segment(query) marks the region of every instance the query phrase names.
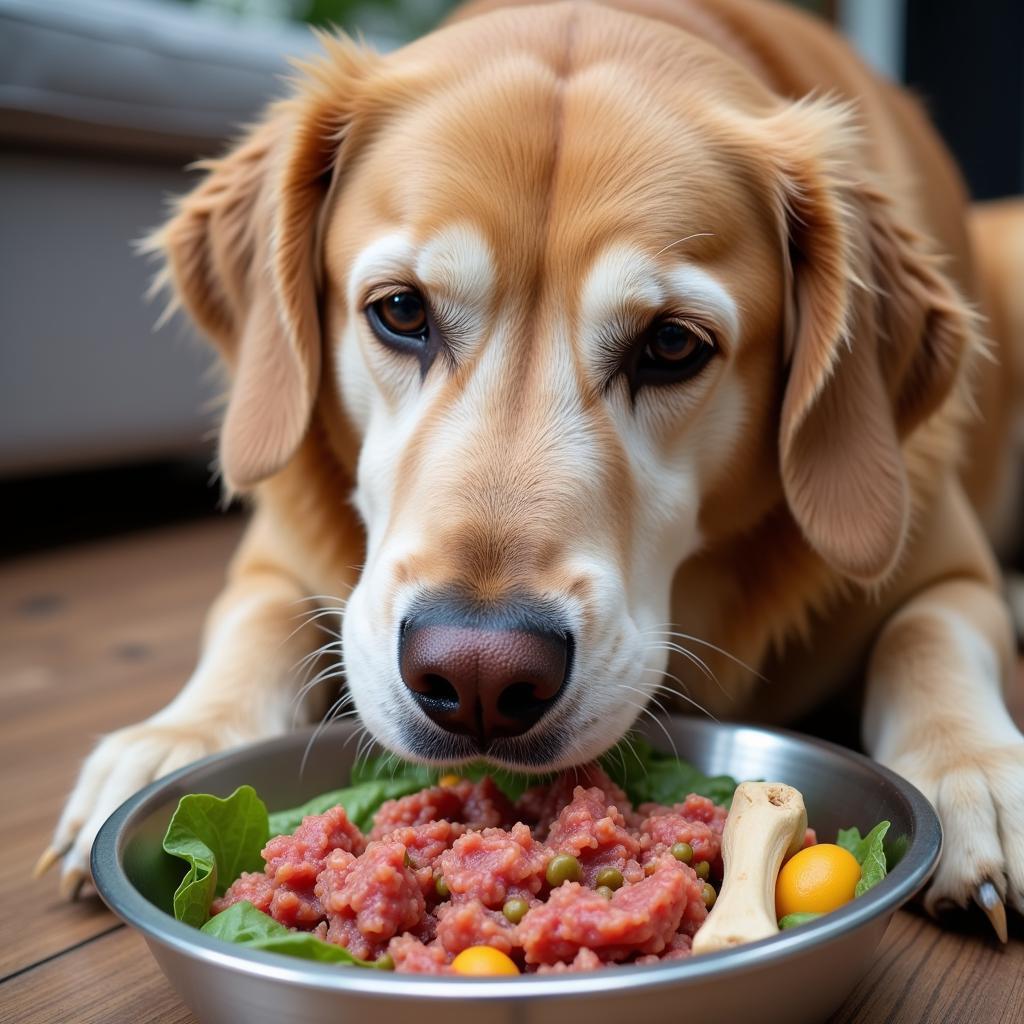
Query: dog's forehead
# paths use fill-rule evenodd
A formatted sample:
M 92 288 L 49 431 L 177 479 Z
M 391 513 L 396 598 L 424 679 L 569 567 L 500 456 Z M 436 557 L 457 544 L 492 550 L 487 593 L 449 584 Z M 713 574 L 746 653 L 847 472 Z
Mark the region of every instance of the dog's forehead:
M 424 243 L 444 235 L 452 224 L 472 224 L 475 237 L 484 236 L 493 272 L 489 283 L 536 290 L 540 281 L 554 288 L 579 288 L 580 271 L 610 242 L 622 239 L 653 253 L 686 237 L 687 257 L 711 259 L 735 246 L 742 224 L 743 191 L 701 119 L 681 117 L 677 104 L 661 102 L 650 82 L 614 61 L 586 67 L 565 78 L 530 53 L 514 53 L 423 98 L 385 121 L 345 186 L 336 220 L 340 232 L 375 211 L 378 233 L 398 230 Z M 454 243 L 449 236 L 436 251 L 461 252 L 462 263 L 472 262 L 482 246 Z

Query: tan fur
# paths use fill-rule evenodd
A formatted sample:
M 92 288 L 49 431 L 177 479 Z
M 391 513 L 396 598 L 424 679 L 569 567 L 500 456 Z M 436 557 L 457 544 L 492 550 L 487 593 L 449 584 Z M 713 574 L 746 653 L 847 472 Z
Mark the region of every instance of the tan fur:
M 623 694 L 613 719 L 597 711 L 624 678 L 646 699 L 662 671 L 713 714 L 790 721 L 863 670 L 867 672 L 866 739 L 872 752 L 923 786 L 966 853 L 944 868 L 930 898 L 962 901 L 987 877 L 1020 908 L 1024 887 L 1024 746 L 998 695 L 1010 672 L 1011 631 L 982 523 L 1007 532 L 1012 406 L 1020 401 L 1024 311 L 1018 303 L 1024 217 L 1019 206 L 978 210 L 971 223 L 982 287 L 972 260 L 965 195 L 951 162 L 913 101 L 872 75 L 831 31 L 791 9 L 751 0 L 637 0 L 530 7 L 488 0 L 463 9 L 449 26 L 385 58 L 332 39 L 286 99 L 208 174 L 156 237 L 183 305 L 218 345 L 233 376 L 219 451 L 228 489 L 251 491 L 258 508 L 225 592 L 212 614 L 202 661 L 181 699 L 152 721 L 105 739 L 91 759 L 57 830 L 69 872 L 80 871 L 98 823 L 123 791 L 108 776 L 116 761 L 133 787 L 189 755 L 287 728 L 288 660 L 314 642 L 294 625 L 298 598 L 354 593 L 344 620 L 350 693 L 370 730 L 395 747 L 393 669 L 370 672 L 394 646 L 393 627 L 412 588 L 455 585 L 487 601 L 517 590 L 555 596 L 575 611 L 585 673 L 570 704 L 576 754 L 593 756 L 597 723 L 624 731 L 639 705 Z M 660 281 L 687 267 L 736 304 L 737 337 L 715 322 L 722 354 L 686 388 L 628 396 L 620 378 L 602 379 L 595 337 L 611 326 L 586 324 L 584 288 L 616 245 Z M 353 276 L 371 245 L 391 237 L 396 247 L 449 238 L 448 259 L 485 263 L 494 283 L 483 300 L 458 295 L 458 274 L 435 283 L 438 303 L 463 303 L 460 347 L 425 377 L 374 341 L 362 323 L 363 285 Z M 640 292 L 613 313 L 628 328 L 657 313 Z M 693 302 L 692 319 L 724 317 Z M 985 416 L 972 415 L 972 386 Z

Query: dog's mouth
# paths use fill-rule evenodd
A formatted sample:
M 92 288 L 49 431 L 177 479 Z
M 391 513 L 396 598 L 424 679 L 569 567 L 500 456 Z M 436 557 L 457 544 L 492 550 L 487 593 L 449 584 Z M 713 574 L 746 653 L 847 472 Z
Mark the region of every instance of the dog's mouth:
M 564 733 L 550 729 L 536 735 L 497 737 L 487 740 L 474 736 L 443 731 L 427 721 L 404 722 L 400 729 L 400 741 L 408 755 L 418 761 L 452 766 L 467 762 L 483 760 L 501 768 L 517 771 L 542 772 L 555 769 L 564 761 L 568 745 L 564 739 Z

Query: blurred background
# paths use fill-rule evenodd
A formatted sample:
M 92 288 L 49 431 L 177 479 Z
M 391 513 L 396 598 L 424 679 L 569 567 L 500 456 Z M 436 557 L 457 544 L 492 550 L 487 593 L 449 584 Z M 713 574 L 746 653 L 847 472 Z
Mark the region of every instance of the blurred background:
M 0 556 L 209 512 L 219 500 L 209 472 L 217 386 L 206 347 L 178 319 L 154 333 L 161 303 L 145 299 L 151 268 L 134 251 L 133 242 L 161 220 L 167 197 L 189 189 L 187 163 L 221 151 L 227 138 L 280 89 L 287 56 L 315 47 L 308 25 L 339 26 L 387 49 L 429 28 L 445 15 L 446 0 L 0 0 L 0 221 L 4 236 L 0 275 L 0 505 L 15 524 L 0 539 Z M 808 0 L 803 4 L 834 23 L 881 72 L 912 87 L 923 98 L 957 157 L 977 198 L 1024 192 L 1024 4 L 1017 0 Z

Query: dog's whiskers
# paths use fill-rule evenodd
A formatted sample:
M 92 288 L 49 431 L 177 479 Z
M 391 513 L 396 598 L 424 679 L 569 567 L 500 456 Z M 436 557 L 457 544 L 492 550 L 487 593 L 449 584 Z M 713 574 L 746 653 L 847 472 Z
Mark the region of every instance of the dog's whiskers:
M 297 723 L 302 709 L 302 703 L 305 699 L 318 685 L 335 679 L 340 680 L 344 678 L 344 668 L 342 664 L 338 663 L 327 666 L 311 680 L 305 683 L 292 699 L 293 712 L 292 719 L 293 729 Z M 351 694 L 347 693 L 342 695 L 351 699 Z
M 355 713 L 355 709 L 341 713 L 341 709 L 351 700 L 351 695 L 343 694 L 329 709 L 318 724 L 307 743 L 300 764 L 300 777 L 304 774 L 309 755 L 316 741 L 325 729 L 331 722 Z
M 711 642 L 696 636 L 674 630 L 675 623 L 662 624 L 668 628 L 657 627 L 642 631 L 642 634 L 656 633 L 664 637 L 673 637 L 707 647 L 731 661 L 763 682 L 770 682 L 763 674 L 727 650 Z
M 357 770 L 361 761 L 365 763 L 368 759 L 375 741 L 373 735 L 364 726 L 363 730 L 364 736 L 359 742 L 353 767 L 353 771 Z
M 293 726 L 297 718 L 302 702 L 317 685 L 332 678 L 341 678 L 344 674 L 344 657 L 340 639 L 324 644 L 305 655 L 293 668 L 293 672 L 302 675 L 298 689 L 292 699 L 293 713 Z M 337 658 L 332 660 L 310 681 L 310 675 L 319 660 L 330 656 L 332 652 L 336 652 Z
M 300 620 L 298 625 L 282 640 L 279 646 L 284 646 L 300 632 L 321 618 L 328 616 L 335 616 L 342 617 L 348 602 L 341 602 L 340 604 L 328 607 L 317 608 L 310 612 L 302 612 L 292 617 L 292 621 Z
M 337 648 L 341 648 L 341 639 L 322 645 L 304 656 L 294 667 L 294 671 L 302 670 L 318 658 L 327 654 L 333 649 Z
M 615 750 L 623 769 L 623 784 L 628 780 L 629 768 L 624 754 L 621 749 L 623 745 L 627 747 L 634 761 L 639 767 L 642 763 L 633 744 L 632 740 L 635 734 L 634 730 L 627 730 L 620 739 L 613 749 Z
M 648 645 L 645 649 L 674 651 L 680 654 L 697 667 L 705 677 L 711 681 L 727 699 L 734 700 L 733 695 L 728 692 L 717 677 L 717 676 L 704 661 L 692 652 L 676 644 L 664 641 L 656 641 Z M 690 694 L 690 688 L 676 676 L 671 676 L 686 694 Z M 670 675 L 666 670 L 665 675 Z
M 678 753 L 673 739 L 661 719 L 656 716 L 645 704 L 641 710 L 650 717 L 652 721 L 656 723 L 663 733 L 672 749 L 674 756 L 678 757 Z M 629 690 L 641 696 L 647 696 L 649 702 L 653 702 L 663 714 L 669 714 L 665 708 L 656 697 L 647 695 L 644 691 L 626 684 L 620 683 L 620 688 Z
M 685 684 L 674 675 L 670 673 L 650 668 L 643 668 L 642 671 L 648 673 L 655 674 L 661 677 L 669 678 L 676 682 L 681 689 L 678 691 L 670 691 L 673 697 L 680 698 L 705 715 L 713 721 L 719 721 L 714 715 L 686 692 Z
M 678 644 L 667 641 L 655 641 L 647 645 L 646 649 L 655 649 L 673 651 L 680 654 L 696 666 L 708 680 L 714 682 L 724 694 L 725 691 L 717 677 L 704 660 L 692 652 Z
M 314 594 L 295 599 L 292 603 L 296 604 L 309 603 L 307 602 L 343 601 L 344 599 L 332 594 Z M 350 595 L 356 584 L 343 584 Z
M 625 700 L 626 705 L 635 709 L 642 715 L 649 717 L 663 732 L 667 740 L 673 751 L 674 756 L 679 757 L 673 739 L 665 727 L 663 722 L 645 705 L 626 699 Z M 637 692 L 642 694 L 642 691 L 634 691 Z

